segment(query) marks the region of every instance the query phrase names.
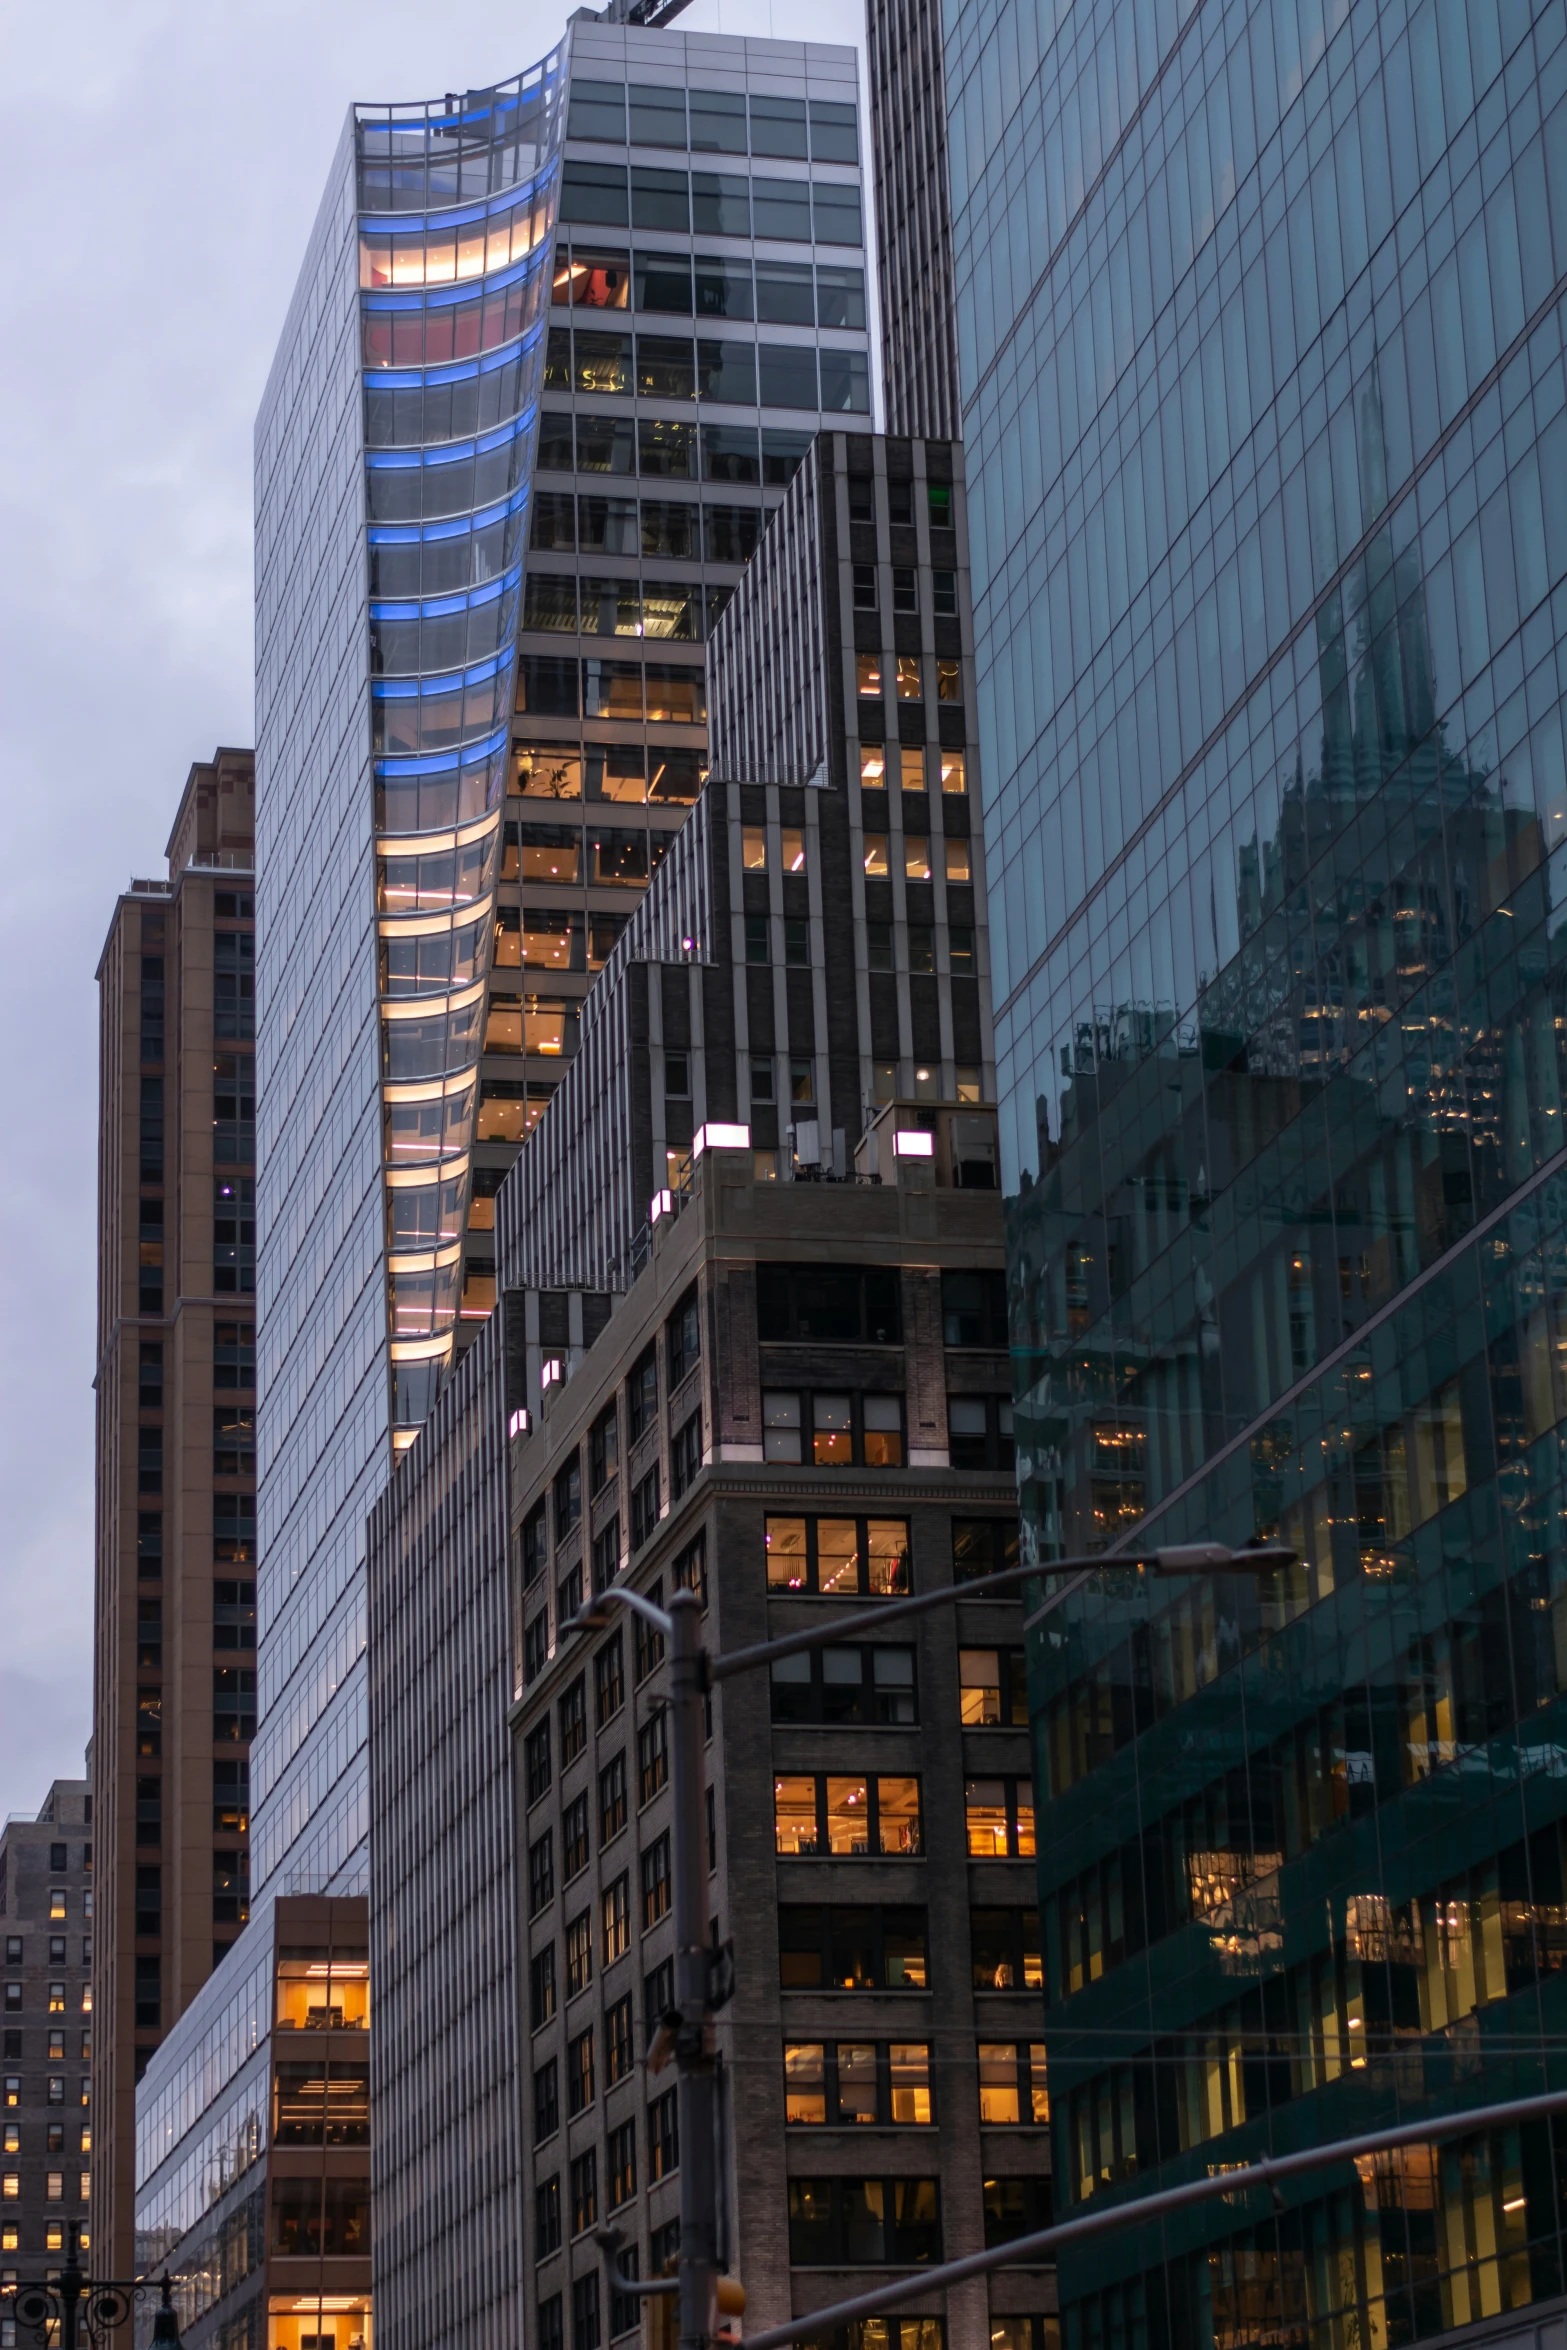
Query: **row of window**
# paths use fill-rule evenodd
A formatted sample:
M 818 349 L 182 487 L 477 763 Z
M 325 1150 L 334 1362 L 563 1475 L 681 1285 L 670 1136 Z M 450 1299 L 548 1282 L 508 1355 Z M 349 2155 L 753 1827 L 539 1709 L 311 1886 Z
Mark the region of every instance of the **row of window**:
M 919 1857 L 923 1851 L 919 1778 L 911 1776 L 821 1773 L 776 1775 L 774 1795 L 776 1853 L 790 1857 Z M 1031 1781 L 1009 1777 L 967 1779 L 964 1790 L 966 1843 L 970 1856 L 978 1858 L 1024 1858 L 1036 1855 L 1035 1826 Z
M 637 397 L 652 400 L 698 400 L 741 406 L 864 414 L 870 411 L 869 355 L 863 350 L 719 339 L 702 339 L 552 328 L 547 339 L 544 392 Z
M 0 2132 L 0 2151 L 9 2156 L 19 2155 L 23 2149 L 23 2125 L 7 2121 Z M 45 2124 L 45 2154 L 64 2155 L 66 2151 L 66 2126 L 62 2123 Z M 78 2142 L 74 2150 L 85 2156 L 91 2153 L 91 2125 L 84 2124 L 72 2134 Z
M 788 179 L 570 160 L 563 167 L 558 217 L 562 227 L 617 228 L 858 247 L 864 243 L 860 189 L 853 183 Z
M 710 633 L 728 597 L 728 589 L 706 589 L 696 582 L 595 577 L 570 573 L 534 572 L 529 575 L 522 617 L 523 631 L 634 637 L 671 642 L 702 642 Z M 690 678 L 691 708 L 696 708 L 700 676 Z
M 966 884 L 973 879 L 971 842 L 967 836 L 947 838 L 934 848 L 928 833 L 907 831 L 899 835 L 868 831 L 863 834 L 862 856 L 864 873 L 872 877 L 889 877 L 896 868 L 907 880 L 932 881 L 938 858 L 946 881 Z
M 66 2032 L 60 2028 L 50 2028 L 46 2037 L 45 2060 L 52 2062 L 66 2060 Z M 12 2061 L 22 2061 L 24 2053 L 24 2034 L 19 2028 L 7 2028 L 4 2033 L 4 2057 Z M 79 2037 L 79 2047 L 73 2052 L 81 2062 L 91 2061 L 91 2032 L 83 2031 Z M 50 2102 L 58 2102 L 51 2095 Z
M 48 2203 L 62 2203 L 71 2198 L 86 2203 L 90 2195 L 90 2173 L 85 2169 L 73 2174 L 60 2170 L 46 2171 L 44 2175 L 44 2200 Z M 0 2200 L 15 2201 L 20 2199 L 22 2191 L 21 2174 L 14 2172 L 0 2172 Z M 71 2183 L 71 2196 L 67 2191 L 68 2179 Z
M 22 2081 L 20 2075 L 5 2075 L 0 2085 L 0 2101 L 5 2109 L 16 2109 L 22 2104 Z M 67 2082 L 63 2076 L 49 2076 L 45 2084 L 45 2102 L 51 2106 L 63 2107 L 67 2105 Z M 76 2085 L 77 2094 L 73 2101 L 83 2109 L 91 2108 L 90 2079 L 82 2076 Z M 20 2041 L 20 2034 L 8 2032 L 5 2037 L 8 2044 L 5 2052 L 8 2056 L 21 2053 L 19 2047 L 14 2050 L 8 2045 L 13 2039 Z
M 610 250 L 573 241 L 568 258 L 564 238 L 557 243 L 552 300 L 556 306 L 598 312 L 642 311 L 670 315 L 863 331 L 867 323 L 864 271 L 854 268 L 749 258 L 669 252 Z
M 789 2244 L 791 2265 L 841 2268 L 938 2262 L 942 2259 L 939 2183 L 936 2179 L 886 2178 L 868 2179 L 792 2179 L 789 2184 Z M 1052 2186 L 1047 2176 L 986 2177 L 982 2183 L 986 2247 L 998 2246 L 1050 2227 L 1053 2216 Z
M 787 428 L 732 424 L 717 425 L 644 417 L 635 420 L 607 415 L 545 411 L 540 416 L 537 464 L 540 472 L 597 473 L 626 477 L 703 480 L 731 485 L 781 489 L 787 486 L 811 444 L 812 434 Z
M 25 1963 L 26 1936 L 19 1934 L 8 1934 L 5 1938 L 5 1959 L 7 1965 L 21 1965 Z M 67 1964 L 67 1936 L 50 1934 L 47 1938 L 48 1963 L 62 1965 Z M 91 1964 L 91 1937 L 83 1937 L 82 1942 L 82 1966 Z M 51 1911 L 51 1915 L 65 1915 L 63 1909 L 58 1912 Z
M 68 1985 L 62 1980 L 50 1980 L 47 1985 L 44 2003 L 46 2013 L 63 2015 L 67 2011 Z M 16 2013 L 24 2009 L 25 1987 L 21 1981 L 7 1981 L 4 1985 L 4 2012 Z M 80 1985 L 79 2000 L 73 2000 L 84 2014 L 92 2012 L 92 1989 L 89 1981 Z
M 856 1598 L 906 1596 L 912 1589 L 912 1553 L 907 1519 L 769 1514 L 765 1521 L 766 1580 L 770 1591 Z M 1018 1566 L 1018 1533 L 1015 1519 L 955 1518 L 951 1521 L 954 1578 L 961 1583 Z
M 929 2126 L 937 2121 L 931 2050 L 929 2043 L 790 2043 L 784 2049 L 786 2121 L 791 2126 Z M 980 2121 L 991 2124 L 1045 2126 L 1050 2119 L 1044 2042 L 979 2042 L 977 2051 Z
M 743 564 L 754 553 L 768 517 L 764 507 L 666 499 L 643 499 L 542 491 L 535 495 L 530 543 L 534 552 L 601 551 L 613 555 Z
M 523 655 L 518 661 L 517 708 L 523 715 L 696 724 L 706 722 L 705 675 L 698 666 L 590 657 L 581 660 L 553 655 Z M 551 797 L 579 795 L 581 763 L 575 746 L 543 745 L 524 751 L 525 765 L 519 774 L 519 790 Z M 575 769 L 579 791 L 567 794 L 550 786 L 557 761 L 564 761 L 567 778 Z M 403 712 L 396 725 L 424 724 L 422 695 L 417 704 L 388 705 Z M 693 756 L 691 775 L 705 774 L 705 761 Z M 678 799 L 684 795 L 667 789 L 650 796 Z M 633 751 L 633 769 L 641 763 Z
M 921 656 L 910 654 L 885 655 L 880 652 L 862 652 L 856 654 L 856 691 L 860 700 L 882 698 L 889 685 L 893 685 L 899 702 L 923 703 L 926 697 L 926 666 Z M 942 704 L 957 704 L 964 700 L 960 661 L 956 658 L 939 657 L 934 661 L 935 697 Z
M 671 147 L 696 151 L 853 164 L 859 160 L 856 109 L 852 103 L 679 87 L 629 84 L 572 78 L 566 135 L 573 140 L 600 140 L 619 145 Z

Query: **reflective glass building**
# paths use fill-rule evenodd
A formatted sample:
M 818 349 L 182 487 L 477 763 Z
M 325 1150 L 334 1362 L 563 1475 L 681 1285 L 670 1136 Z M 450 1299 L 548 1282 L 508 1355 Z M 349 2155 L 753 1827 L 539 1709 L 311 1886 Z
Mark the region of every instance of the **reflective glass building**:
M 1149 1583 L 1111 1568 L 1034 1625 L 1030 1661 L 1058 2206 L 1140 2193 L 1249 2158 L 1564 2079 L 1567 1654 L 1563 857 L 1567 815 L 1558 648 L 1567 614 L 1567 17 L 1560 6 L 1355 0 L 950 4 L 946 60 L 1024 1538 L 1042 1560 L 1128 1540 L 1281 1534 L 1301 1555 L 1287 1575 Z M 1268 2202 L 1237 2198 L 1064 2256 L 1059 2292 L 1066 2343 L 1396 2345 L 1562 2294 L 1567 2136 L 1543 2125 L 1322 2175 Z

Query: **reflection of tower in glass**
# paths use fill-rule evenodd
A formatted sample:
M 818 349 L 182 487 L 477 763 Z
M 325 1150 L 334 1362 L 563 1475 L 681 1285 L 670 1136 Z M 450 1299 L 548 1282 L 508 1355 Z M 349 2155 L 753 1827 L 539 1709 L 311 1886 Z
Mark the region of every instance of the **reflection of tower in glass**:
M 383 1136 L 394 1443 L 410 1443 L 453 1351 L 495 907 L 522 560 L 542 366 L 548 259 L 554 222 L 560 74 L 554 58 L 511 84 L 442 106 L 359 112 L 356 122 L 369 570 Z

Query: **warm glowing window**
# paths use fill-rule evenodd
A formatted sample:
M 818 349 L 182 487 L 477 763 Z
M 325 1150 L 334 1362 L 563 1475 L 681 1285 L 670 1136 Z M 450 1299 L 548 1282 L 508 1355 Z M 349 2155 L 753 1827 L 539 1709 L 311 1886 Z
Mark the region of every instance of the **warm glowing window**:
M 944 750 L 941 754 L 941 786 L 944 794 L 964 794 L 966 790 L 966 771 L 964 753 Z
M 813 1400 L 813 1458 L 816 1465 L 849 1464 L 853 1458 L 853 1423 L 852 1400 L 848 1395 L 818 1393 Z
M 1010 2043 L 992 2044 L 980 2043 L 978 2053 L 980 2118 L 983 2123 L 1016 2124 L 1020 2119 L 1017 2047 Z
M 918 701 L 924 699 L 919 656 L 898 655 L 896 661 L 897 694 L 900 701 Z
M 1005 1782 L 998 1779 L 966 1782 L 965 1798 L 968 1850 L 975 1857 L 1008 1857 L 1008 1826 Z
M 6 2200 L 15 2200 L 20 2198 L 21 2186 L 19 2173 L 7 2172 L 0 2176 L 0 2197 Z
M 905 2044 L 893 2043 L 888 2050 L 891 2121 L 899 2125 L 929 2125 L 933 2118 L 930 2073 L 930 2049 L 928 2044 Z
M 962 1650 L 960 1654 L 960 1719 L 965 1726 L 987 1726 L 1002 1723 L 1000 1655 L 996 1650 Z
M 775 1847 L 778 1853 L 794 1857 L 814 1855 L 818 1850 L 817 1796 L 815 1776 L 780 1776 L 775 1779 Z
M 764 826 L 748 825 L 742 828 L 742 866 L 745 871 L 763 871 L 766 866 L 766 835 Z
M 278 2024 L 281 2029 L 367 2029 L 369 2018 L 369 1970 L 367 1962 L 342 1960 L 282 1960 L 278 1967 Z
M 856 656 L 857 693 L 862 697 L 880 697 L 883 690 L 882 660 L 879 654 L 861 653 Z
M 785 2044 L 786 2123 L 797 2125 L 823 2124 L 826 2120 L 825 2053 L 823 2044 Z
M 886 758 L 883 748 L 867 746 L 860 751 L 860 778 L 863 788 L 883 788 L 886 783 Z
M 945 874 L 948 881 L 966 883 L 972 879 L 972 866 L 969 840 L 965 838 L 948 838 L 945 843 Z
M 785 827 L 781 835 L 782 868 L 785 873 L 804 873 L 806 869 L 806 852 L 804 830 Z
M 52 2014 L 66 2012 L 65 1985 L 61 1982 L 51 1982 L 49 1985 L 47 2011 Z
M 864 870 L 868 876 L 885 876 L 890 872 L 888 845 L 888 836 L 883 833 L 865 833 L 864 838 Z
M 67 1896 L 64 1888 L 52 1888 L 49 1897 L 49 1915 L 51 1919 L 64 1919 L 67 1914 Z

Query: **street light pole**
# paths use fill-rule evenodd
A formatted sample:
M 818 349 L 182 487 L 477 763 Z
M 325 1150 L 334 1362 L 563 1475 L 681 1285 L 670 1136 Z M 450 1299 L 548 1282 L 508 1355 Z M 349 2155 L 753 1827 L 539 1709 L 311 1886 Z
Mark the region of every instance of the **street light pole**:
M 701 1602 L 692 1590 L 673 1593 L 668 1610 L 669 1702 L 671 1738 L 673 1907 L 675 1938 L 675 2053 L 679 2069 L 677 2103 L 680 2177 L 679 2334 L 681 2350 L 704 2350 L 713 2333 L 718 2254 L 714 2057 L 708 2042 L 708 1947 L 704 1740 L 707 1688 L 700 1634 Z
M 69 2221 L 65 2261 L 60 2270 L 39 2279 L 19 2279 L 5 2288 L 18 2325 L 34 2333 L 41 2345 L 56 2341 L 60 2350 L 101 2350 L 108 2330 L 124 2325 L 132 2316 L 137 2297 L 157 2288 L 161 2297 L 151 2337 L 158 2350 L 181 2350 L 169 2276 L 122 2281 L 90 2279 L 81 2263 L 80 2222 Z
M 716 2065 L 708 2040 L 708 2018 L 713 2009 L 706 1893 L 705 1708 L 712 1683 L 937 1607 L 1009 1592 L 1027 1582 L 1063 1576 L 1032 1620 L 1064 1603 L 1091 1576 L 1110 1567 L 1143 1567 L 1157 1574 L 1264 1573 L 1292 1563 L 1296 1554 L 1283 1546 L 1205 1543 L 1130 1553 L 1106 1553 L 1012 1569 L 873 1606 L 713 1658 L 700 1645 L 701 1601 L 691 1589 L 674 1592 L 666 1610 L 630 1587 L 612 1584 L 560 1628 L 563 1635 L 606 1628 L 615 1607 L 628 1608 L 653 1625 L 665 1639 L 669 1680 L 675 2000 L 659 2031 L 671 2040 L 676 2061 L 680 2184 L 680 2242 L 677 2280 L 633 2279 L 618 2266 L 622 2239 L 613 2227 L 597 2231 L 616 2291 L 640 2298 L 678 2293 L 679 2350 L 707 2350 L 714 2336 L 719 2262 L 716 2157 Z

